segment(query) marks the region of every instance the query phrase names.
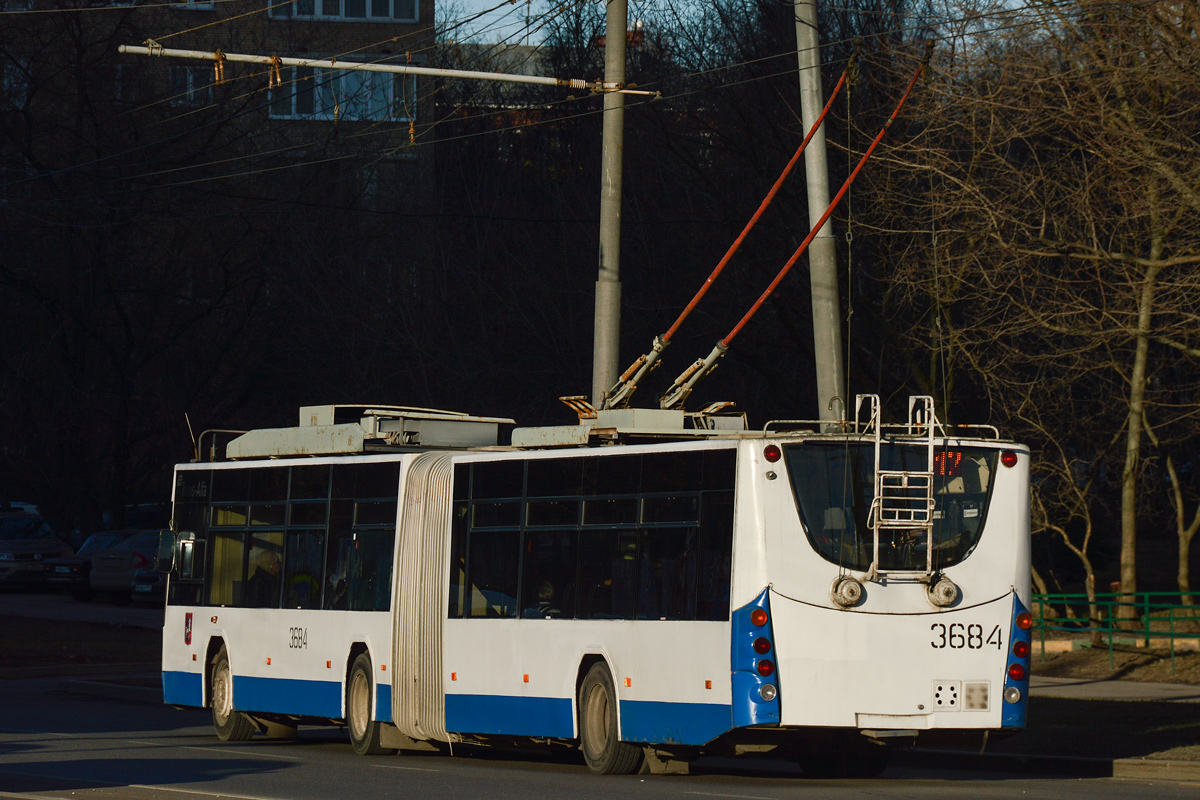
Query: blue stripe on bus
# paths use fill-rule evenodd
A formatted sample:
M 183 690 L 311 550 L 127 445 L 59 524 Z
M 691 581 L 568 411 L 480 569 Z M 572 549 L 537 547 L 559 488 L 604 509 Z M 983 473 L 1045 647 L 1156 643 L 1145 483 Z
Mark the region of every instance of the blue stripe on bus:
M 571 738 L 575 734 L 571 699 L 559 698 L 450 694 L 446 696 L 446 730 L 458 733 L 466 733 Z M 621 701 L 622 739 L 628 741 L 700 745 L 711 741 L 732 728 L 730 705 L 639 701 Z
M 204 703 L 202 674 L 177 671 L 162 671 L 163 699 L 165 704 L 174 705 L 203 707 Z
M 392 689 L 391 685 L 381 684 L 376 685 L 376 701 L 375 708 L 376 720 L 384 722 L 392 722 L 392 710 L 391 705 Z
M 620 702 L 621 720 L 621 739 L 627 741 L 667 744 L 700 745 L 706 744 L 732 728 L 732 710 L 730 705 L 626 700 Z
M 565 698 L 528 697 L 455 694 L 447 694 L 445 700 L 446 730 L 458 733 L 467 733 L 570 738 L 574 735 L 572 700 Z
M 266 678 L 234 675 L 233 679 L 234 707 L 238 710 L 252 712 L 268 712 L 334 718 L 341 718 L 342 688 L 340 682 Z M 390 700 L 388 706 L 390 712 Z

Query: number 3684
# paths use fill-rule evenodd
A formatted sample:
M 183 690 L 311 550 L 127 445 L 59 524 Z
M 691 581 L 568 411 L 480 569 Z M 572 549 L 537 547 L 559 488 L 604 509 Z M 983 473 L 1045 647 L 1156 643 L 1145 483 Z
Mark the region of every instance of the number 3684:
M 969 649 L 976 650 L 992 646 L 999 650 L 1003 648 L 1001 627 L 997 624 L 985 639 L 983 626 L 978 624 L 952 623 L 948 625 L 943 623 L 933 623 L 930 628 L 932 635 L 931 646 L 936 649 L 948 648 L 953 649 Z

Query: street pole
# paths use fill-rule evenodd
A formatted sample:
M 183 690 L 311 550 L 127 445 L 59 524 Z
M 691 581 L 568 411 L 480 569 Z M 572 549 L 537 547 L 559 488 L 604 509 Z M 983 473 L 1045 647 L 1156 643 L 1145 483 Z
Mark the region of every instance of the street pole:
M 617 382 L 619 366 L 620 314 L 621 286 L 619 280 L 624 119 L 625 95 L 618 90 L 604 94 L 602 161 L 599 249 L 599 273 L 596 281 L 592 396 L 594 406 L 601 407 L 605 393 Z M 606 15 L 605 62 L 605 83 L 623 86 L 625 80 L 627 0 L 608 0 Z
M 830 220 L 813 240 L 808 250 L 814 339 L 814 351 L 819 419 L 824 422 L 845 419 L 845 374 L 842 350 L 840 305 L 833 224 Z M 795 0 L 796 31 L 802 122 L 806 130 L 815 122 L 823 107 L 816 5 L 815 0 Z M 829 204 L 828 170 L 824 126 L 813 137 L 805 153 L 808 210 L 810 229 L 817 224 Z

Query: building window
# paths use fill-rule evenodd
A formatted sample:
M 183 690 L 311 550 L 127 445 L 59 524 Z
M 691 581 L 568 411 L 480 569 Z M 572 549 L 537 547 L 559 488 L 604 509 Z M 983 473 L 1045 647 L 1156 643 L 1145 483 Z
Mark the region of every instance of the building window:
M 185 66 L 171 65 L 170 70 L 170 105 L 175 106 L 201 106 L 211 104 L 213 100 L 211 68 L 206 66 Z
M 418 21 L 418 7 L 417 0 L 294 0 L 290 2 L 280 2 L 280 0 L 268 0 L 270 17 L 277 18 L 313 19 L 361 21 Z
M 214 0 L 172 0 L 172 8 L 179 10 L 213 10 L 215 7 Z M 279 2 L 279 0 L 274 0 L 274 2 Z
M 364 120 L 377 121 L 409 121 L 415 119 L 415 76 L 389 73 L 306 67 L 295 67 L 281 70 L 282 85 L 271 89 L 270 115 L 275 118 Z

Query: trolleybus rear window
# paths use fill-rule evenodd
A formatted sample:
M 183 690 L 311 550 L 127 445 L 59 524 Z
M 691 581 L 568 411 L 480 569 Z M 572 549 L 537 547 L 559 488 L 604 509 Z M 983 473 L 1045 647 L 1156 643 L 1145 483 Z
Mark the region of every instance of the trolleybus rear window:
M 808 540 L 822 557 L 849 569 L 866 570 L 871 566 L 874 544 L 869 515 L 874 497 L 874 449 L 870 443 L 805 443 L 784 446 L 791 483 Z M 964 560 L 977 544 L 986 517 L 998 451 L 986 448 L 960 447 L 934 450 L 933 569 L 947 568 Z M 925 569 L 927 544 L 917 530 L 884 530 L 880 532 L 879 569 Z M 925 453 L 911 446 L 891 446 L 885 443 L 881 451 L 881 469 L 923 470 Z

